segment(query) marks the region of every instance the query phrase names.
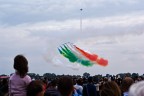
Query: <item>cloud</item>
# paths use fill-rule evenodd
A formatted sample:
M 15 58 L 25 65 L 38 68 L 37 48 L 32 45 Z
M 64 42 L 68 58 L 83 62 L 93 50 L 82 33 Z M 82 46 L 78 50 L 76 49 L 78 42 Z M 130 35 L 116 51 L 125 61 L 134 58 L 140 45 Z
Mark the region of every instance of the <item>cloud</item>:
M 130 72 L 135 72 L 142 73 L 143 67 L 142 63 L 144 56 L 143 46 L 144 30 L 143 25 L 144 17 L 144 13 L 142 5 L 142 0 L 104 0 L 86 0 L 82 1 L 76 0 L 75 2 L 71 0 L 64 1 L 48 0 L 38 0 L 22 1 L 16 0 L 12 1 L 8 0 L 6 1 L 0 1 L 0 9 L 1 7 L 0 16 L 0 51 L 1 49 L 0 56 L 1 60 L 0 62 L 1 68 L 0 66 L 1 73 L 6 73 L 8 74 L 13 72 L 12 66 L 13 62 L 13 59 L 16 54 L 23 54 L 29 59 L 30 72 L 40 72 L 40 74 L 47 72 L 54 72 L 57 74 L 62 74 L 66 72 L 69 74 L 81 74 L 85 72 L 88 72 L 93 75 L 98 73 L 101 74 L 109 73 Z M 79 47 L 89 52 L 98 54 L 101 57 L 103 57 L 109 60 L 109 66 L 104 68 L 97 65 L 91 68 L 87 68 L 82 66 L 78 67 L 61 58 L 57 50 L 57 47 L 66 42 L 71 42 L 75 44 Z M 84 9 L 82 13 L 82 33 L 80 30 L 80 8 Z M 54 65 L 60 65 L 60 67 L 52 66 Z M 43 70 L 39 70 L 40 66 Z M 64 67 L 67 70 L 63 70 Z M 137 69 L 131 69 L 135 67 Z
M 76 0 L 75 1 L 69 0 L 65 1 L 65 0 L 58 1 L 54 0 L 33 0 L 29 1 L 27 0 L 23 1 L 15 0 L 12 1 L 8 0 L 6 1 L 0 1 L 0 10 L 1 8 L 0 14 L 0 18 L 1 24 L 14 25 L 16 25 L 29 22 L 30 23 L 34 23 L 44 21 L 53 20 L 57 20 L 61 21 L 71 19 L 79 19 L 80 15 L 80 8 L 83 8 L 83 17 L 87 18 L 104 17 L 116 15 L 125 14 L 133 12 L 135 12 L 143 10 L 143 4 L 141 0 L 115 0 L 91 0 L 92 1 L 86 0 L 82 1 Z

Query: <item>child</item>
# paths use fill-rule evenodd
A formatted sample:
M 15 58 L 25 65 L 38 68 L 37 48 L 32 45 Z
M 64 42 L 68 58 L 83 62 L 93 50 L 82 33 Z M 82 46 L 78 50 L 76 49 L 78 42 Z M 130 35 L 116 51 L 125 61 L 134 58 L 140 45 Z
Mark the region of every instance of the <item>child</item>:
M 31 78 L 27 75 L 28 69 L 28 62 L 26 58 L 22 55 L 17 55 L 14 59 L 14 64 L 13 66 L 15 70 L 15 73 L 10 76 L 9 83 L 9 96 L 26 96 L 27 92 L 26 94 L 26 89 L 28 85 L 31 81 Z

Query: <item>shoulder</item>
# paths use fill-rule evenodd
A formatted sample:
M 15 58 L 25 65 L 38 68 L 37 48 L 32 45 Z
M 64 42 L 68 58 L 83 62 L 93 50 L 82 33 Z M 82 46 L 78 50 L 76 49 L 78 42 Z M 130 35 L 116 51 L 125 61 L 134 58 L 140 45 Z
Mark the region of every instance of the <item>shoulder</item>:
M 97 87 L 93 84 L 87 84 L 87 87 L 90 88 L 95 88 Z
M 82 89 L 83 88 L 80 84 L 79 86 L 78 84 L 77 89 Z
M 28 75 L 27 74 L 24 78 L 30 79 L 32 78 Z
M 24 82 L 25 81 L 28 83 L 32 81 L 30 76 L 28 75 L 27 74 L 24 78 Z
M 21 77 L 19 76 L 15 73 L 11 75 L 9 79 L 10 80 Z

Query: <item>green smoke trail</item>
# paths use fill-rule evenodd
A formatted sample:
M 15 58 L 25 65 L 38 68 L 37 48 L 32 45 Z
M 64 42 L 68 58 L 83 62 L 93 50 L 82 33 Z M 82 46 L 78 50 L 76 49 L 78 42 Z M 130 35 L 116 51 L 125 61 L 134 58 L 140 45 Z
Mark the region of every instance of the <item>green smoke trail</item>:
M 79 59 L 78 58 L 75 54 L 72 53 L 70 49 L 68 49 L 64 44 L 64 47 L 61 47 L 61 51 L 59 48 L 60 55 L 61 54 L 65 57 L 69 59 L 69 61 L 74 63 L 75 62 Z
M 58 48 L 58 50 L 60 53 L 62 55 L 67 58 L 70 62 L 75 63 L 75 62 L 78 63 L 82 64 L 84 66 L 88 66 L 86 67 L 91 66 L 94 64 L 91 62 L 91 61 L 80 58 L 78 58 L 80 57 L 75 54 L 73 54 L 75 53 L 66 46 L 64 44 L 63 47 Z

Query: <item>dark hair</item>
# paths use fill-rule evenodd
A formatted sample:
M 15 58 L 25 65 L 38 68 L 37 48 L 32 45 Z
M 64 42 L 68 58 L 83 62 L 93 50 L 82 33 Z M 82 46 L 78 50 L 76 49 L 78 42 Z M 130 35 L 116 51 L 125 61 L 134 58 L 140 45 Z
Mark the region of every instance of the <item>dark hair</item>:
M 121 87 L 123 92 L 124 92 L 128 91 L 130 87 L 134 82 L 134 80 L 130 77 L 126 77 L 122 80 L 122 84 Z
M 34 80 L 36 81 L 31 81 L 27 87 L 27 96 L 35 96 L 39 93 L 43 91 L 43 82 L 39 80 Z
M 80 77 L 77 81 L 78 86 L 79 85 L 83 85 L 82 77 L 81 79 Z
M 54 86 L 54 88 L 57 84 L 57 80 L 55 79 L 50 82 L 51 86 Z
M 71 94 L 73 90 L 73 83 L 72 78 L 65 76 L 61 78 L 60 78 L 58 82 L 58 89 L 62 96 L 67 96 Z
M 91 83 L 93 82 L 93 77 L 89 76 L 91 77 L 88 77 L 88 82 Z
M 23 78 L 26 74 L 28 71 L 28 62 L 26 58 L 22 55 L 17 55 L 14 59 L 14 65 L 13 66 L 16 71 L 17 69 L 17 71 L 21 78 L 22 77 Z
M 108 82 L 107 82 L 104 84 L 100 93 L 100 96 L 121 96 L 121 92 L 119 87 L 115 81 L 110 81 Z

